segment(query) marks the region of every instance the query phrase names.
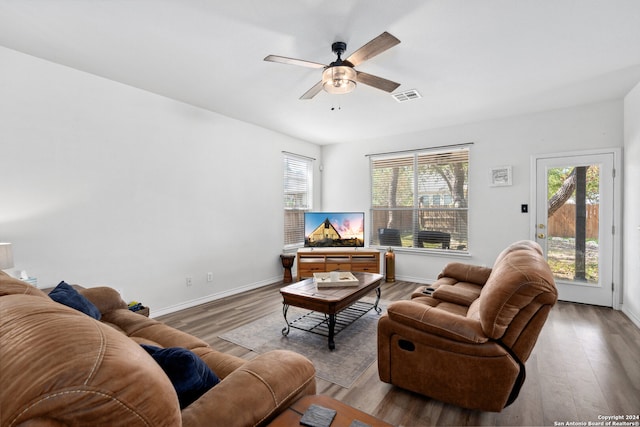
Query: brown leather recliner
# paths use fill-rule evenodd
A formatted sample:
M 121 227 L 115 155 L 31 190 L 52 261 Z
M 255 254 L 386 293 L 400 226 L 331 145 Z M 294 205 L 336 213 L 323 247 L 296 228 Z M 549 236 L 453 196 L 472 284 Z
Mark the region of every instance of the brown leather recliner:
M 516 398 L 525 377 L 525 364 L 551 309 L 557 300 L 557 291 L 553 276 L 538 244 L 531 241 L 519 241 L 506 248 L 497 258 L 493 268 L 488 268 L 459 263 L 448 263 L 433 285 L 418 288 L 413 294 L 411 300 L 393 302 L 378 323 L 378 367 L 381 380 L 444 402 L 451 403 L 465 408 L 499 412 Z
M 106 287 L 87 288 L 79 291 L 101 311 L 101 321 L 54 301 L 39 289 L 0 272 L 0 426 L 171 426 L 254 426 L 265 425 L 301 396 L 315 393 L 315 370 L 311 362 L 300 354 L 282 350 L 267 352 L 248 361 L 232 355 L 216 351 L 200 339 L 150 318 L 131 312 L 114 289 Z M 176 392 L 168 377 L 154 359 L 138 344 L 148 344 L 161 347 L 181 347 L 189 349 L 207 364 L 220 378 L 221 382 L 181 410 Z

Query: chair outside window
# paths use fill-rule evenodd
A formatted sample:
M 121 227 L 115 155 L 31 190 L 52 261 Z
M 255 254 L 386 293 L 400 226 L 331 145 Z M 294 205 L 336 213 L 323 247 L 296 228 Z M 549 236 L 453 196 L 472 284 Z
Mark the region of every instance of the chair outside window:
M 378 234 L 380 245 L 385 246 L 402 246 L 402 243 L 400 234 L 400 230 L 397 229 L 383 228 L 378 229 Z

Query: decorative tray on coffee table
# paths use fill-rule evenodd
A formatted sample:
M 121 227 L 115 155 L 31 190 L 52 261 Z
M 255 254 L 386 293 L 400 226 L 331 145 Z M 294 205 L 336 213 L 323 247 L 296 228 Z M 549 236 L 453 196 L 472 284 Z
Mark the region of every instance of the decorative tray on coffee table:
M 342 287 L 355 286 L 359 285 L 358 279 L 350 272 L 335 271 L 329 272 L 313 273 L 314 279 L 318 288 Z

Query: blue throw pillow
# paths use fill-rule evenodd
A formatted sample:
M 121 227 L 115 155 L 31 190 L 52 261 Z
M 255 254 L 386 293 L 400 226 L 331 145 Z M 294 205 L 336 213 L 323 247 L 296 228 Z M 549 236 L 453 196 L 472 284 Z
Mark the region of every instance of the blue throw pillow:
M 90 301 L 85 297 L 77 292 L 72 286 L 63 281 L 61 281 L 49 294 L 50 298 L 57 302 L 82 312 L 92 317 L 97 320 L 100 320 L 101 314 L 98 308 Z
M 184 348 L 178 347 L 163 348 L 141 344 L 141 345 L 154 359 L 164 371 L 171 381 L 177 393 L 181 409 L 183 409 L 196 400 L 220 381 L 216 374 L 210 369 L 208 365 L 194 353 Z

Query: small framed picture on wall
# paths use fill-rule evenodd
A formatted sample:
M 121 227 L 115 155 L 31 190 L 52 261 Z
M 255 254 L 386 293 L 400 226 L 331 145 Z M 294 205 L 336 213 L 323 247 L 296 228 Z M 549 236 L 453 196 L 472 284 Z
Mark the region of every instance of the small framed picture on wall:
M 490 168 L 490 186 L 494 187 L 499 186 L 508 186 L 512 185 L 512 166 L 499 166 Z

